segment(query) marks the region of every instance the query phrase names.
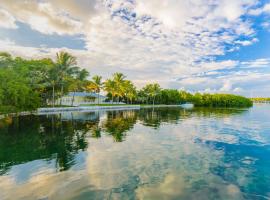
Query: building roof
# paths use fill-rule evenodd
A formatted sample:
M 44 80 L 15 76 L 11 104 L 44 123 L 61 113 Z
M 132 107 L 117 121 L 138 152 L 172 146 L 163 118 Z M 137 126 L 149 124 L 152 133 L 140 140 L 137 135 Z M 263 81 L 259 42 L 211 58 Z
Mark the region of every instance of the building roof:
M 98 95 L 97 93 L 91 92 L 74 92 L 76 93 L 72 92 L 70 92 L 66 95 L 69 96 L 74 96 L 72 95 L 79 97 L 77 96 L 82 97 L 93 97 L 98 98 Z M 101 95 L 99 95 L 100 98 L 107 98 L 105 96 Z

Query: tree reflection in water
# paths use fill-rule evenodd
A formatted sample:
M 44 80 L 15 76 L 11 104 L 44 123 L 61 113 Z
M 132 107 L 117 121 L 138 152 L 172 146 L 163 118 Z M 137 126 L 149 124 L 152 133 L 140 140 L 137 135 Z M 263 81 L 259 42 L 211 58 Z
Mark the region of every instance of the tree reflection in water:
M 134 126 L 138 121 L 145 126 L 149 126 L 155 129 L 159 128 L 164 123 L 179 123 L 180 121 L 194 116 L 199 117 L 205 117 L 215 115 L 220 117 L 229 115 L 242 113 L 245 110 L 201 109 L 188 110 L 177 108 L 164 108 L 152 109 L 148 109 L 121 111 L 109 111 L 105 113 L 105 117 L 100 117 L 100 113 L 96 112 L 86 113 L 68 113 L 55 115 L 41 116 L 31 115 L 27 116 L 7 117 L 0 120 L 0 174 L 6 174 L 12 166 L 40 159 L 50 161 L 55 159 L 57 171 L 62 171 L 70 169 L 76 163 L 75 158 L 78 153 L 87 149 L 88 145 L 88 137 L 99 138 L 103 135 L 111 135 L 115 142 L 122 142 L 127 134 Z
M 111 135 L 114 139 L 114 141 L 118 142 L 122 142 L 126 132 L 132 129 L 137 119 L 137 112 L 132 110 L 130 111 L 111 111 L 107 112 L 107 119 L 102 125 L 103 130 L 107 133 Z
M 9 118 L 8 121 L 1 120 L 0 137 L 0 170 L 2 175 L 7 172 L 11 166 L 35 160 L 42 159 L 51 160 L 56 159 L 57 170 L 61 171 L 69 169 L 74 163 L 74 156 L 81 150 L 85 150 L 87 147 L 86 137 L 87 129 L 86 122 L 74 121 L 73 120 L 67 121 L 63 121 L 61 115 L 39 116 L 21 116 Z

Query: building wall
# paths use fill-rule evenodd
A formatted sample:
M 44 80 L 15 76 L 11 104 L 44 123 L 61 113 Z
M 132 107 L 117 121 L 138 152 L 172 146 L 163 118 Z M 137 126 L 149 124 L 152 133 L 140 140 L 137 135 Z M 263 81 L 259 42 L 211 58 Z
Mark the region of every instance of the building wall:
M 90 98 L 78 96 L 75 96 L 74 99 L 73 105 L 75 106 L 86 104 L 98 104 L 98 98 Z M 65 96 L 63 97 L 62 98 L 62 105 L 72 105 L 72 98 L 74 97 L 70 96 Z M 100 103 L 105 103 L 105 99 L 104 97 L 102 98 L 101 96 L 100 101 Z M 56 104 L 60 104 L 60 100 L 59 98 L 56 102 Z

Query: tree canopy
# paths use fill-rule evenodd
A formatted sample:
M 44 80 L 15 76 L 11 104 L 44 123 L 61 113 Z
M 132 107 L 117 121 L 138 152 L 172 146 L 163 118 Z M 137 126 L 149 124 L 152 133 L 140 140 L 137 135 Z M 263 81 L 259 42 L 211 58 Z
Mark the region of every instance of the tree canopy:
M 27 59 L 19 57 L 14 57 L 10 54 L 5 52 L 0 52 L 0 112 L 12 112 L 30 110 L 34 110 L 41 106 L 56 106 L 56 101 L 58 98 L 57 104 L 62 104 L 61 97 L 70 92 L 74 94 L 79 91 L 96 92 L 98 95 L 102 92 L 107 93 L 107 102 L 120 102 L 134 104 L 179 104 L 187 102 L 194 103 L 195 106 L 212 107 L 247 107 L 252 106 L 252 101 L 244 97 L 230 94 L 199 94 L 201 93 L 192 94 L 185 91 L 179 91 L 175 89 L 162 89 L 158 83 L 151 83 L 146 85 L 141 89 L 137 89 L 133 82 L 127 78 L 123 73 L 114 73 L 111 78 L 103 81 L 101 76 L 95 75 L 89 80 L 89 73 L 86 69 L 79 67 L 76 58 L 67 52 L 57 52 L 55 61 L 49 58 L 35 59 Z

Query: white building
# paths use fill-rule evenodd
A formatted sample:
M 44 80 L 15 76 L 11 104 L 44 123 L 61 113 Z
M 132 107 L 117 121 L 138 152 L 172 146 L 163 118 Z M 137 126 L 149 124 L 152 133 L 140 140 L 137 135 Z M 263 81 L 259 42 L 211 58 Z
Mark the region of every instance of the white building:
M 71 106 L 71 105 L 76 106 L 90 104 L 99 104 L 97 103 L 103 104 L 105 103 L 106 97 L 102 95 L 99 95 L 95 93 L 83 92 L 71 92 L 56 101 L 56 105 L 59 105 L 61 100 L 62 100 L 62 105 Z

